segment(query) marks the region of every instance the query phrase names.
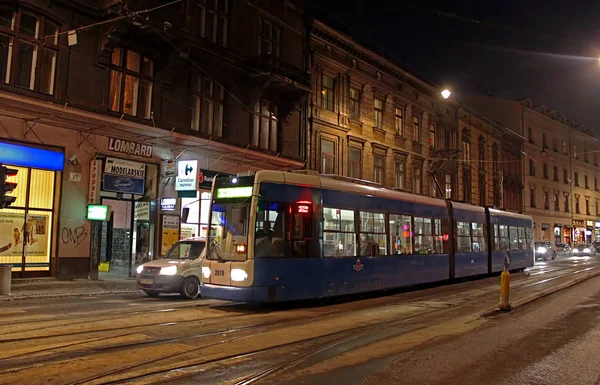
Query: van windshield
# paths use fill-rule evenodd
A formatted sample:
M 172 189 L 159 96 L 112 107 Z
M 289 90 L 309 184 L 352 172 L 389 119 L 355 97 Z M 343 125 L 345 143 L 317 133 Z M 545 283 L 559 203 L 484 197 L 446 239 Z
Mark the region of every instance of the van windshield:
M 162 259 L 179 260 L 193 260 L 199 258 L 201 254 L 205 247 L 205 242 L 201 241 L 188 242 L 177 242 Z

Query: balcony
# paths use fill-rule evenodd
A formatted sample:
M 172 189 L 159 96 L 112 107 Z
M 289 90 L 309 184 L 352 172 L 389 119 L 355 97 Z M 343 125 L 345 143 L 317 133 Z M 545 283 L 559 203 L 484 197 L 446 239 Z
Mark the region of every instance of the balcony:
M 252 68 L 258 70 L 263 74 L 256 75 L 270 77 L 274 83 L 281 83 L 281 86 L 291 86 L 310 92 L 310 76 L 309 72 L 283 60 L 280 58 L 269 55 L 264 55 L 253 57 L 248 59 L 247 65 Z

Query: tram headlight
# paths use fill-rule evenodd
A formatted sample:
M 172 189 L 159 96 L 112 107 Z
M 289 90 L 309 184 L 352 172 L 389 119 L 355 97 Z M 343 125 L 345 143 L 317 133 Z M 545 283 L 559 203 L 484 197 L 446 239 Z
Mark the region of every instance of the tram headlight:
M 547 252 L 547 248 L 543 247 L 538 247 L 537 252 L 543 254 Z
M 173 266 L 164 267 L 160 269 L 159 275 L 176 275 L 177 273 L 177 266 L 175 265 L 171 265 Z
M 246 280 L 248 277 L 248 276 L 245 270 L 241 269 L 232 269 L 230 275 L 232 281 L 234 281 L 238 282 Z
M 582 251 L 585 253 L 590 253 L 591 251 L 591 249 L 590 248 L 586 248 Z
M 208 279 L 209 279 L 211 275 L 211 271 L 209 267 L 205 266 L 203 266 L 202 269 L 202 274 L 203 278 Z
M 141 266 L 138 266 L 136 270 L 138 274 L 141 274 L 142 273 L 144 268 L 143 265 L 139 265 Z

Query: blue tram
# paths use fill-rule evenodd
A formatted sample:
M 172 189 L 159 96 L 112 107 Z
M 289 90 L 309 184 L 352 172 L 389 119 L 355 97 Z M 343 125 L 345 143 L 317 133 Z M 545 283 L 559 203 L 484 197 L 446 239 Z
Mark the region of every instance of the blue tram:
M 323 298 L 496 273 L 502 271 L 505 250 L 511 250 L 511 269 L 518 270 L 532 266 L 534 262 L 532 220 L 528 216 L 396 191 L 324 176 L 275 171 L 258 171 L 255 176 L 241 177 L 218 176 L 214 179 L 210 221 L 211 231 L 202 268 L 202 296 L 235 301 L 274 302 Z

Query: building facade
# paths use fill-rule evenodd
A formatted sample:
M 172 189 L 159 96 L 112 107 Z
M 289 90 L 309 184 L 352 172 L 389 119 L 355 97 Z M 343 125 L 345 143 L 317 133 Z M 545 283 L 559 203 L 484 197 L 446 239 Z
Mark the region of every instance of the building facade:
M 413 74 L 391 61 L 376 54 L 344 35 L 315 20 L 311 26 L 312 92 L 309 120 L 309 156 L 308 167 L 323 173 L 373 182 L 383 187 L 475 204 L 522 212 L 521 135 L 490 119 L 468 106 L 441 97 L 439 87 Z
M 457 163 L 440 161 L 451 157 L 447 155 L 456 150 L 457 130 L 455 106 L 443 100 L 438 87 L 411 74 L 395 64 L 361 46 L 349 38 L 318 21 L 314 21 L 311 28 L 312 92 L 309 120 L 309 168 L 324 173 L 374 182 L 384 187 L 408 191 L 418 194 L 442 196 L 449 198 L 457 198 Z M 439 190 L 432 178 L 434 174 L 438 177 Z
M 598 180 L 600 173 L 598 150 L 600 142 L 587 130 L 561 115 L 540 105 L 534 106 L 530 99 L 515 101 L 483 96 L 469 98 L 469 103 L 482 112 L 513 130 L 522 134 L 524 138 L 523 179 L 523 197 L 525 212 L 533 217 L 535 223 L 534 234 L 536 240 L 543 240 L 557 243 L 568 242 L 572 244 L 596 241 L 600 238 L 600 187 Z
M 0 162 L 17 169 L 16 203 L 1 212 L 5 225 L 0 254 L 0 264 L 12 264 L 14 276 L 96 277 L 98 269 L 121 275 L 134 275 L 137 264 L 162 254 L 179 236 L 204 235 L 207 230 L 210 177 L 218 173 L 245 173 L 260 169 L 296 169 L 304 167 L 307 151 L 306 125 L 310 83 L 307 49 L 308 45 L 302 0 L 276 2 L 216 0 L 146 1 L 65 1 L 29 0 L 0 4 L 0 145 L 13 152 L 1 151 Z M 199 183 L 189 191 L 175 191 L 177 162 L 192 161 Z M 99 204 L 111 207 L 106 221 L 96 222 L 87 219 L 87 204 Z

